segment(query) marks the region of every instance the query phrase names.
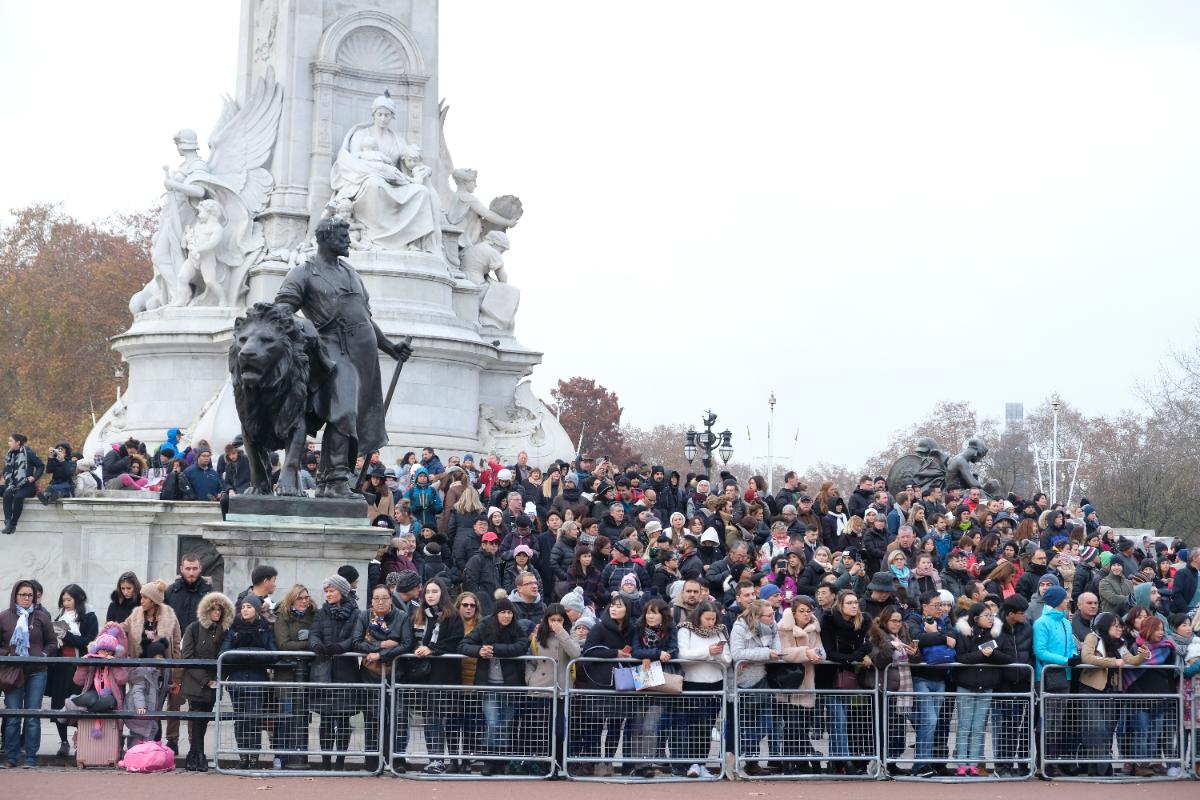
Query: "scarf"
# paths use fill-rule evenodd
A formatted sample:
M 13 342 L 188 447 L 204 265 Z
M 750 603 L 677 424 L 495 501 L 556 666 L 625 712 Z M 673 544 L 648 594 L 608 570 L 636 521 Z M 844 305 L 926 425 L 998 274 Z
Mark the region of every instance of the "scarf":
M 682 623 L 681 628 L 689 630 L 701 638 L 709 638 L 718 637 L 724 640 L 728 640 L 728 632 L 726 626 L 719 622 L 715 626 L 707 627 L 694 624 L 690 621 L 686 621 Z
M 58 620 L 67 624 L 69 631 L 75 635 L 80 635 L 79 616 L 75 610 L 64 610 L 59 616 Z
M 1139 646 L 1143 645 L 1150 650 L 1150 656 L 1143 662 L 1142 666 L 1137 668 L 1126 668 L 1123 672 L 1123 688 L 1127 690 L 1146 670 L 1141 667 L 1167 664 L 1173 662 L 1176 650 L 1172 641 L 1165 637 L 1157 643 L 1148 643 L 1139 635 L 1136 642 Z
M 908 588 L 911 570 L 908 566 L 898 568 L 894 565 L 890 565 L 890 569 L 897 578 L 899 582 L 904 589 Z
M 642 645 L 648 648 L 657 648 L 659 642 L 664 640 L 662 626 L 656 627 L 644 626 L 644 627 L 640 638 Z
M 25 657 L 30 656 L 29 617 L 33 607 L 27 609 L 17 604 L 15 608 L 18 619 L 8 645 L 13 648 L 15 655 Z
M 385 616 L 371 612 L 368 628 L 368 635 L 372 641 L 384 641 L 388 639 L 390 627 Z
M 899 695 L 895 697 L 895 707 L 899 710 L 907 711 L 911 709 L 913 704 L 913 688 L 911 672 L 909 665 L 909 654 L 903 647 L 894 649 L 891 662 L 896 665 L 893 669 L 897 675 L 898 683 L 896 691 Z
M 24 483 L 29 476 L 28 459 L 28 448 L 23 446 L 14 451 L 9 451 L 6 461 L 6 473 L 10 476 L 9 483 L 13 485 L 19 485 Z

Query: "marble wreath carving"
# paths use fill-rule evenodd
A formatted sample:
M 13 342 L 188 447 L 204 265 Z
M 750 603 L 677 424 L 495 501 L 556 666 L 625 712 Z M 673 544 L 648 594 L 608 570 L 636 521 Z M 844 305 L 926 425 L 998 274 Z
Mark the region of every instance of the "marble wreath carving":
M 282 107 L 282 90 L 271 69 L 258 81 L 245 107 L 228 98 L 210 139 L 209 158 L 200 158 L 198 137 L 192 129 L 181 130 L 173 137 L 182 161 L 174 170 L 164 166 L 164 194 L 158 227 L 152 243 L 153 279 L 129 301 L 133 314 L 163 306 L 242 306 L 248 270 L 264 253 L 265 243 L 261 224 L 255 219 L 265 209 L 274 182 L 265 167 L 274 146 Z
M 407 344 L 391 344 L 371 318 L 368 293 L 361 279 L 346 259 L 350 249 L 350 224 L 337 215 L 322 221 L 316 230 L 317 253 L 304 264 L 291 268 L 272 304 L 259 303 L 237 321 L 229 357 L 234 396 L 251 471 L 250 494 L 270 494 L 270 451 L 281 448 L 286 450 L 277 487 L 280 495 L 300 494 L 297 477 L 306 435 L 314 435 L 324 426 L 317 480 L 320 497 L 353 497 L 352 478 L 355 460 L 387 445 L 377 350 L 404 362 L 412 353 Z M 304 320 L 294 317 L 296 310 L 304 312 Z

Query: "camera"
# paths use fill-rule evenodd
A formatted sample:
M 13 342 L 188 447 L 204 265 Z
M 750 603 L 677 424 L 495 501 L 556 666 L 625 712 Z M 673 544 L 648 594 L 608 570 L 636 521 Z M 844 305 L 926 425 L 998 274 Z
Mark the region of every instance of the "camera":
M 934 617 L 930 616 L 925 616 L 923 621 L 927 624 L 936 624 L 938 620 Z

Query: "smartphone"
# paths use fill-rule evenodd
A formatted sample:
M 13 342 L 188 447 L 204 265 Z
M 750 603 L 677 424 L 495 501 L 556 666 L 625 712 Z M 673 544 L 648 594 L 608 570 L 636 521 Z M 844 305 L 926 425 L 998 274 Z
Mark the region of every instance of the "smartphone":
M 989 648 L 993 649 L 997 647 L 997 643 L 994 639 L 978 644 L 978 649 L 981 651 L 985 650 Z

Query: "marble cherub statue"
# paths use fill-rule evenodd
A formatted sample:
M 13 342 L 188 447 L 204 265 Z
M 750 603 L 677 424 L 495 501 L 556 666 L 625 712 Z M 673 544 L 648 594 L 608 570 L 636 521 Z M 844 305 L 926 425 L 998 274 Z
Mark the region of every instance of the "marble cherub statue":
M 174 289 L 171 305 L 189 305 L 194 299 L 196 305 L 212 305 L 223 307 L 230 305 L 226 292 L 227 268 L 218 258 L 218 252 L 225 232 L 222 209 L 216 200 L 209 198 L 200 201 L 197 207 L 197 221 L 191 225 L 185 234 L 187 255 L 181 269 L 177 285 Z M 194 295 L 194 287 L 198 278 L 203 280 L 203 290 L 198 296 Z
M 445 213 L 448 223 L 462 230 L 458 237 L 457 252 L 447 252 L 452 264 L 459 265 L 462 253 L 480 242 L 487 233 L 492 230 L 503 232 L 516 225 L 523 213 L 523 208 L 519 199 L 509 195 L 495 198 L 488 207 L 474 195 L 477 185 L 477 170 L 464 168 L 453 170 L 452 177 L 457 188 Z

